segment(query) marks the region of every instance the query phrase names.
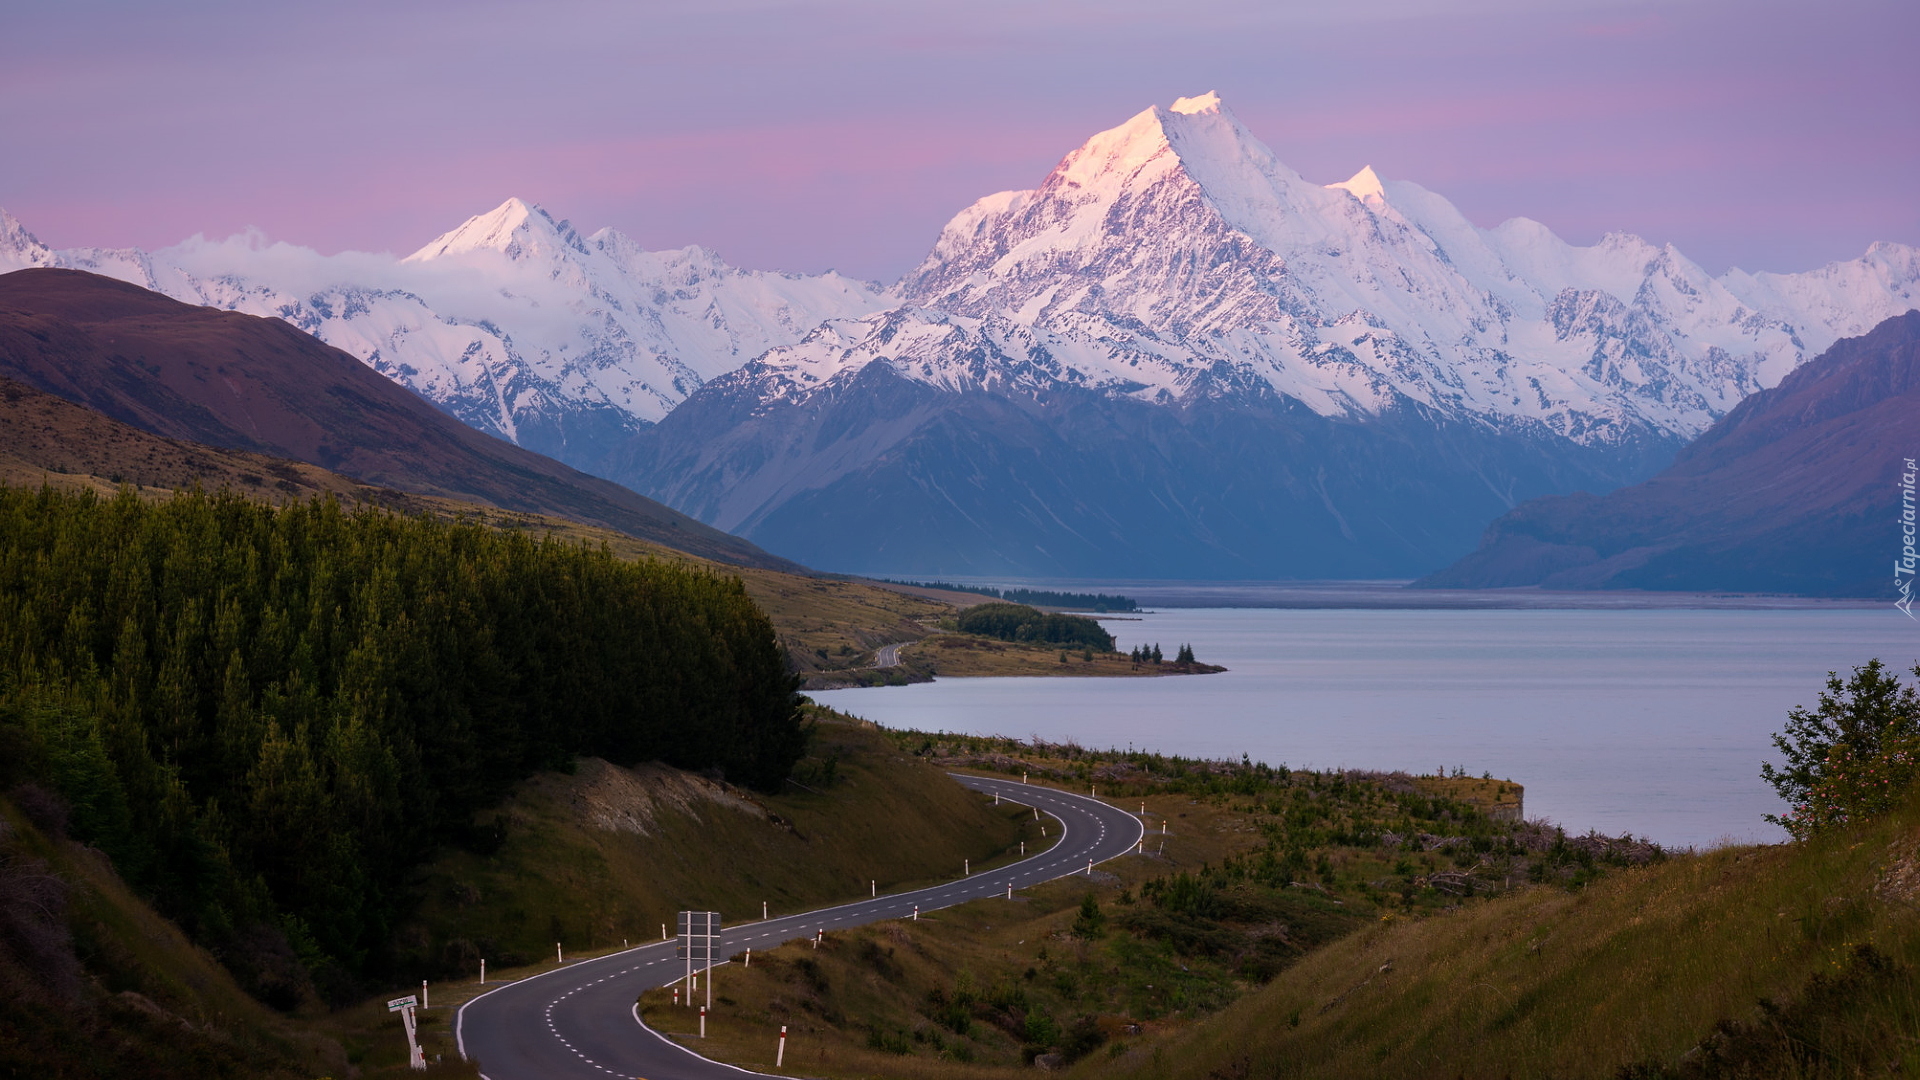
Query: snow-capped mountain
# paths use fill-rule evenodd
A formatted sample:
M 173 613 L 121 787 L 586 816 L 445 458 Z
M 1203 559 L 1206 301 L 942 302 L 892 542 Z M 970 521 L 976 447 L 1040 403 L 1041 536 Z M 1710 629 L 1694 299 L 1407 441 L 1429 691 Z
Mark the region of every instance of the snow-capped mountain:
M 539 207 L 511 198 L 496 210 L 473 218 L 404 259 L 354 253 L 331 256 L 249 235 L 218 243 L 197 239 L 159 251 L 88 249 L 51 251 L 0 209 L 0 270 L 49 265 L 89 270 L 129 281 L 185 301 L 283 319 L 354 355 L 471 425 L 588 469 L 608 447 L 632 431 L 656 421 L 706 381 L 777 345 L 797 340 L 825 318 L 863 314 L 884 305 L 875 287 L 835 274 L 808 276 L 738 270 L 700 247 L 650 253 L 612 228 L 583 236 Z
M 616 480 L 783 554 L 827 568 L 870 571 L 1253 576 L 1417 575 L 1467 552 L 1486 522 L 1532 495 L 1610 488 L 1650 476 L 1687 440 L 1833 343 L 1916 306 L 1920 251 L 1877 243 L 1861 258 L 1798 274 L 1707 273 L 1676 250 L 1618 232 L 1576 247 L 1526 218 L 1480 229 L 1437 193 L 1365 170 L 1338 184 L 1311 183 L 1286 166 L 1211 94 L 1148 109 L 1070 152 L 1036 188 L 985 197 L 952 218 L 920 265 L 887 290 L 834 275 L 797 276 L 735 270 L 700 248 L 648 253 L 609 229 L 588 236 L 515 199 L 407 256 L 323 255 L 250 236 L 152 251 L 47 250 L 0 210 L 0 269 L 50 264 L 100 271 L 191 301 L 287 319 L 417 391 L 470 424 Z
M 1802 360 L 1915 304 L 1920 258 L 1912 248 L 1880 243 L 1859 260 L 1800 275 L 1709 275 L 1674 249 L 1618 233 L 1581 249 L 1525 218 L 1480 230 L 1441 197 L 1407 181 L 1382 181 L 1369 167 L 1341 184 L 1314 185 L 1287 168 L 1211 94 L 1147 110 L 1071 152 L 1036 190 L 991 195 L 958 214 L 897 291 L 912 305 L 966 316 L 1004 319 L 1048 334 L 1076 381 L 1112 392 L 1162 402 L 1262 385 L 1332 417 L 1361 417 L 1408 405 L 1542 429 L 1591 445 L 1656 434 L 1691 438 L 1755 389 L 1774 384 Z
M 1864 258 L 1800 275 L 1707 274 L 1675 250 L 1620 233 L 1578 248 L 1525 218 L 1481 230 L 1436 193 L 1364 170 L 1340 184 L 1313 184 L 1286 167 L 1211 94 L 1149 109 L 1069 153 L 1036 189 L 990 195 L 954 217 L 922 263 L 895 286 L 898 307 L 828 323 L 712 382 L 608 464 L 608 473 L 707 521 L 814 564 L 869 571 L 1305 576 L 1415 573 L 1469 550 L 1485 522 L 1533 493 L 1612 487 L 1648 476 L 1686 440 L 1832 342 L 1915 306 L 1920 254 L 1904 245 L 1876 244 Z

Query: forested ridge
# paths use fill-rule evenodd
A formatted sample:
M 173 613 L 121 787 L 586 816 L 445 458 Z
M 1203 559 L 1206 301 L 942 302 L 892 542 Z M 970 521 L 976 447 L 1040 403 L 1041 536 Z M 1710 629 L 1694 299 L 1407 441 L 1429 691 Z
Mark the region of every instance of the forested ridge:
M 161 503 L 0 487 L 0 783 L 50 786 L 70 805 L 73 831 L 111 856 L 122 875 L 267 998 L 286 1005 L 305 994 L 310 973 L 339 995 L 379 969 L 384 945 L 404 909 L 407 872 L 448 842 L 482 849 L 500 839 L 473 822 L 520 778 L 588 754 L 626 763 L 655 759 L 762 787 L 781 782 L 807 739 L 774 631 L 734 578 L 657 562 L 627 562 L 579 545 L 317 500 L 276 508 L 228 494 L 183 493 Z

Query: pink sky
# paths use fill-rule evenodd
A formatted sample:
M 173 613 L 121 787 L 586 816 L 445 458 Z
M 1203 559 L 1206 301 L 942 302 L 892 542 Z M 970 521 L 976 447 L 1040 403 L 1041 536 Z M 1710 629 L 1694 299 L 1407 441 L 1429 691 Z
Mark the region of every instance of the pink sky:
M 1034 185 L 1068 149 L 1149 105 L 1214 89 L 1288 164 L 1320 183 L 1343 179 L 1363 165 L 1440 191 L 1483 226 L 1524 214 L 1581 243 L 1617 229 L 1672 243 L 1709 269 L 1792 270 L 1859 255 L 1874 239 L 1920 244 L 1920 5 L 1904 2 L 1357 0 L 1341 3 L 978 0 L 970 2 L 712 0 L 283 5 L 80 1 L 9 13 L 0 56 L 0 203 L 51 245 L 164 246 L 198 232 L 219 238 L 247 227 L 314 248 L 405 251 L 515 194 L 589 229 L 611 224 L 653 248 L 702 243 L 742 266 L 847 272 L 887 281 L 918 261 L 950 214 L 984 193 Z

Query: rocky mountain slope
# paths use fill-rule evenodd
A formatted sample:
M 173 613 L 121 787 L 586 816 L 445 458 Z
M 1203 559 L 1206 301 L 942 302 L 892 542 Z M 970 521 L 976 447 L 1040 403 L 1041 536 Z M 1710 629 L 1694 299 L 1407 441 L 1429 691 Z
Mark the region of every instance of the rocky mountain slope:
M 714 381 L 604 464 L 602 471 L 700 517 L 814 564 L 858 571 L 1259 577 L 1386 576 L 1421 574 L 1470 549 L 1483 521 L 1536 494 L 1609 488 L 1643 478 L 1745 396 L 1780 379 L 1812 351 L 1910 306 L 1920 282 L 1920 253 L 1884 243 L 1859 260 L 1803 275 L 1708 275 L 1675 251 L 1619 234 L 1579 249 L 1525 219 L 1482 231 L 1435 194 L 1370 172 L 1327 187 L 1303 181 L 1209 95 L 1146 111 L 1070 153 L 1035 190 L 989 196 L 954 218 L 924 262 L 897 286 L 900 307 L 833 322 Z
M 1920 311 L 1909 311 L 1856 338 L 1842 340 L 1771 388 L 1752 395 L 1683 451 L 1673 465 L 1648 481 L 1599 496 L 1580 494 L 1531 500 L 1492 523 L 1478 551 L 1416 584 L 1435 587 L 1634 588 L 1894 597 L 1914 579 L 1893 570 L 1902 553 L 1901 514 L 1903 473 L 1909 484 L 1916 470 L 1909 462 L 1920 450 Z
M 793 569 L 792 564 L 623 488 L 465 426 L 352 358 L 277 320 L 190 306 L 121 281 L 71 269 L 35 269 L 0 276 L 0 376 L 89 407 L 125 423 L 162 436 L 307 462 L 376 485 L 424 494 L 469 499 L 508 510 L 545 513 L 610 528 L 719 561 Z

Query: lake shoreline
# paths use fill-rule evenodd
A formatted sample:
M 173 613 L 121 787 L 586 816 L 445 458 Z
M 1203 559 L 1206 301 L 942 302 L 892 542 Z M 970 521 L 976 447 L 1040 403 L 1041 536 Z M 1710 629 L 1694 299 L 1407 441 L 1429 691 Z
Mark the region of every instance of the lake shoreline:
M 1147 608 L 1256 608 L 1293 610 L 1866 610 L 1892 606 L 1892 598 L 1825 598 L 1756 593 L 1702 593 L 1613 590 L 1554 591 L 1530 587 L 1507 589 L 1409 589 L 1407 580 L 1326 580 L 1270 581 L 1240 580 L 1100 579 L 965 577 L 951 579 L 957 584 L 1070 592 L 1110 592 L 1125 595 Z

